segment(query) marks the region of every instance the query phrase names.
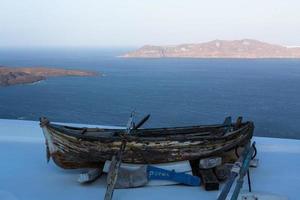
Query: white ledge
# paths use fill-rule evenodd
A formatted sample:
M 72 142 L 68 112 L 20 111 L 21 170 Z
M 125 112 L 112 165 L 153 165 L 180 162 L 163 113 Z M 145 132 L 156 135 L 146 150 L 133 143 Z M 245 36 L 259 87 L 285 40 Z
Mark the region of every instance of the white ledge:
M 42 132 L 39 126 L 39 122 L 15 120 L 0 120 L 0 200 L 29 200 L 52 199 L 59 200 L 63 199 L 82 200 L 86 199 L 91 200 L 96 200 L 103 199 L 106 187 L 105 183 L 106 177 L 102 177 L 94 183 L 89 185 L 79 185 L 76 180 L 82 170 L 64 170 L 57 167 L 51 162 L 47 165 L 45 147 Z M 251 169 L 252 187 L 253 191 L 273 193 L 286 196 L 293 200 L 299 199 L 300 181 L 300 140 L 253 137 L 257 143 L 258 155 L 260 162 L 258 169 Z M 130 199 L 203 199 L 208 200 L 217 198 L 219 191 L 215 192 L 210 192 L 204 191 L 202 187 L 192 187 L 176 185 L 177 186 L 157 186 L 129 189 L 115 190 L 113 199 L 125 200 Z M 242 190 L 247 191 L 247 180 Z

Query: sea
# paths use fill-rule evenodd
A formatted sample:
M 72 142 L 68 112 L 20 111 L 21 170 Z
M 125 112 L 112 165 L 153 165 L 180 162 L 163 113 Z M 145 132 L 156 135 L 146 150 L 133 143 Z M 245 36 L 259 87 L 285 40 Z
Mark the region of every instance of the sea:
M 86 124 L 113 125 L 125 126 L 132 111 L 135 111 L 137 121 L 147 114 L 152 114 L 145 127 L 159 127 L 182 126 L 205 124 L 219 124 L 229 115 L 233 120 L 242 115 L 244 120 L 254 121 L 255 127 L 255 135 L 260 136 L 300 139 L 300 59 L 207 59 L 173 58 L 150 59 L 136 58 L 122 58 L 118 56 L 132 49 L 128 48 L 79 48 L 7 48 L 0 49 L 0 65 L 17 67 L 32 66 L 41 66 L 58 68 L 87 70 L 99 72 L 101 75 L 93 77 L 60 77 L 52 78 L 32 84 L 18 85 L 7 87 L 0 87 L 0 119 L 38 120 L 42 116 L 48 117 L 51 121 Z

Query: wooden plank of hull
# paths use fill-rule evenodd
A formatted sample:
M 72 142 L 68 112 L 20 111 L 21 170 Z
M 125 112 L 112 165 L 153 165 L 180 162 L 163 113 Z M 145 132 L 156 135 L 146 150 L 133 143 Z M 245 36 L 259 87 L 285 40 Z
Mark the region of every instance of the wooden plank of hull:
M 250 123 L 250 125 L 237 131 L 233 134 L 229 134 L 225 137 L 197 137 L 192 137 L 188 140 L 179 141 L 173 140 L 153 141 L 150 139 L 132 141 L 131 139 L 127 144 L 123 157 L 123 162 L 139 164 L 151 164 L 180 161 L 185 160 L 193 160 L 213 155 L 227 151 L 238 146 L 242 145 L 251 139 L 253 131 L 253 124 Z M 62 133 L 58 131 L 50 126 L 44 126 L 43 128 L 47 144 L 48 144 L 51 156 L 57 165 L 63 168 L 96 168 L 107 160 L 111 160 L 112 156 L 116 154 L 121 144 L 121 140 L 115 140 L 111 142 L 96 140 L 86 140 Z

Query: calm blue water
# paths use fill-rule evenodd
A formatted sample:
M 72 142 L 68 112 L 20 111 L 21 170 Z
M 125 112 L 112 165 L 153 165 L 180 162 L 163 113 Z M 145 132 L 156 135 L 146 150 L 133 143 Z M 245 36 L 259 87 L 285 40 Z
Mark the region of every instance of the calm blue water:
M 277 59 L 257 60 L 211 59 L 124 59 L 115 57 L 127 51 L 124 49 L 1 49 L 0 54 L 0 65 L 19 66 L 50 66 L 74 69 L 81 69 L 98 71 L 105 74 L 101 77 L 68 77 L 52 78 L 36 84 L 0 88 L 0 118 L 37 120 L 41 116 L 46 116 L 55 121 L 96 124 L 119 125 L 125 124 L 131 111 L 135 109 L 140 117 L 150 112 L 152 116 L 147 126 L 174 126 L 217 123 L 222 122 L 225 117 L 230 115 L 234 117 L 242 115 L 246 119 L 254 120 L 256 127 L 255 134 L 261 136 L 296 138 L 300 139 L 300 60 L 281 60 Z

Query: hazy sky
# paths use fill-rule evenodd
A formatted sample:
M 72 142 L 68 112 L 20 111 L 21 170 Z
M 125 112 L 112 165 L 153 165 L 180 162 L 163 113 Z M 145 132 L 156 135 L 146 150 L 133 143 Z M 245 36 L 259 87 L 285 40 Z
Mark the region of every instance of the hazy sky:
M 128 46 L 140 46 L 146 44 L 171 44 L 201 42 L 216 39 L 232 39 L 251 38 L 279 44 L 300 46 L 300 0 L 208 0 L 204 1 L 198 0 L 84 0 L 0 0 L 0 46 Z

